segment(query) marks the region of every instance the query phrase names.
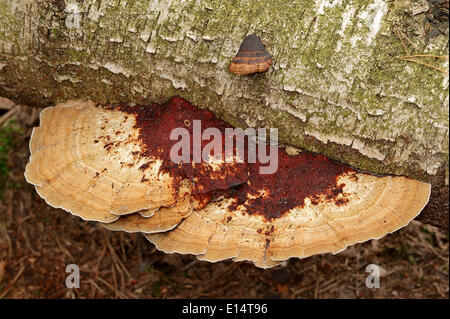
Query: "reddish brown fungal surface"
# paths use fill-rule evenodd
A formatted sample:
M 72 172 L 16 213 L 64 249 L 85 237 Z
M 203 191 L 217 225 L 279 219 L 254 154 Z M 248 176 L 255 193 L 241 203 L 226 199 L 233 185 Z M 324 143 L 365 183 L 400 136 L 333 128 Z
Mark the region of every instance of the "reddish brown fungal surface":
M 202 194 L 197 194 L 192 196 L 197 202 L 195 209 L 203 209 L 215 196 L 215 192 L 210 192 L 212 193 Z
M 139 130 L 139 139 L 144 147 L 140 155 L 149 158 L 149 162 L 143 164 L 138 168 L 143 171 L 150 167 L 152 158 L 158 158 L 163 161 L 161 171 L 169 173 L 174 179 L 176 189 L 182 179 L 187 178 L 194 184 L 192 194 L 199 204 L 198 208 L 204 208 L 213 198 L 222 193 L 236 200 L 227 209 L 232 211 L 243 205 L 245 213 L 263 215 L 267 221 L 278 218 L 294 207 L 302 207 L 308 197 L 313 205 L 317 205 L 323 201 L 332 201 L 337 205 L 344 205 L 347 201 L 343 189 L 345 185 L 337 182 L 338 177 L 346 173 L 356 173 L 351 167 L 333 161 L 320 154 L 302 153 L 295 156 L 288 155 L 282 148 L 278 148 L 278 170 L 273 174 L 260 174 L 260 167 L 265 165 L 258 163 L 247 163 L 247 138 L 245 142 L 245 163 L 222 164 L 219 170 L 214 170 L 204 163 L 192 165 L 194 151 L 193 147 L 194 143 L 194 120 L 201 120 L 201 134 L 206 129 L 212 127 L 219 129 L 222 134 L 222 150 L 225 154 L 225 128 L 232 128 L 231 125 L 219 119 L 210 111 L 197 108 L 182 98 L 175 97 L 165 104 L 153 104 L 149 106 L 113 106 L 136 117 L 136 126 Z M 190 163 L 174 163 L 170 157 L 170 149 L 180 140 L 170 140 L 170 132 L 177 128 L 183 128 L 189 131 Z M 212 140 L 201 140 L 201 149 Z M 110 147 L 111 143 L 105 144 L 106 149 Z M 148 181 L 143 178 L 141 182 Z
M 263 72 L 268 70 L 272 64 L 271 56 L 266 52 L 264 45 L 260 39 L 260 38 L 255 35 L 248 35 L 243 41 L 240 47 L 238 52 L 235 57 L 232 61 L 230 65 L 230 72 L 237 74 L 250 74 L 258 72 Z
M 210 194 L 220 190 L 225 190 L 245 182 L 248 178 L 249 168 L 245 163 L 222 163 L 218 170 L 203 162 L 193 164 L 194 156 L 194 143 L 193 124 L 195 119 L 201 121 L 200 137 L 206 129 L 211 127 L 219 129 L 222 133 L 222 152 L 225 157 L 225 128 L 233 128 L 229 124 L 217 118 L 211 111 L 200 109 L 192 105 L 187 101 L 179 97 L 174 97 L 167 104 L 153 104 L 149 106 L 104 106 L 108 108 L 114 108 L 135 116 L 137 129 L 139 129 L 139 138 L 144 150 L 138 155 L 149 158 L 149 162 L 142 165 L 140 169 L 144 171 L 150 166 L 150 159 L 158 158 L 163 161 L 160 170 L 170 174 L 175 180 L 175 188 L 178 188 L 179 182 L 185 178 L 190 180 L 193 184 L 192 195 Z M 171 131 L 178 128 L 183 128 L 189 132 L 190 163 L 176 163 L 171 160 L 170 151 L 175 144 L 179 143 L 179 138 L 171 141 L 170 136 Z M 202 150 L 212 139 L 200 140 Z M 205 202 L 207 197 L 203 197 L 200 202 Z
M 227 208 L 231 211 L 243 205 L 247 213 L 263 215 L 268 221 L 280 217 L 292 208 L 304 205 L 306 197 L 310 199 L 312 204 L 316 205 L 323 201 L 332 201 L 338 205 L 344 205 L 347 200 L 343 191 L 344 184 L 337 184 L 338 177 L 347 173 L 351 174 L 357 172 L 348 166 L 331 160 L 320 154 L 302 153 L 295 156 L 288 155 L 281 147 L 278 153 L 278 169 L 275 174 L 265 175 L 259 174 L 259 164 L 252 165 L 248 183 L 239 186 L 229 195 L 236 201 Z

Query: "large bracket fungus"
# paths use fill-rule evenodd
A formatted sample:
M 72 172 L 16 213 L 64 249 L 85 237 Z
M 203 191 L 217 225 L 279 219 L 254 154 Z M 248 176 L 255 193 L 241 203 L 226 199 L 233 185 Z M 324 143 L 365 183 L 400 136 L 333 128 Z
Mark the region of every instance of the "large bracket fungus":
M 173 130 L 182 126 L 190 135 L 195 129 L 193 122 L 200 120 L 202 134 L 208 128 L 217 128 L 225 135 L 230 125 L 216 118 L 212 112 L 196 108 L 183 99 L 175 97 L 168 104 L 144 106 L 96 105 L 92 102 L 72 101 L 42 111 L 40 126 L 34 129 L 30 143 L 31 157 L 25 173 L 27 179 L 50 205 L 62 208 L 84 219 L 102 222 L 109 229 L 144 233 L 157 248 L 169 253 L 195 254 L 199 259 L 213 262 L 230 258 L 235 261 L 248 260 L 263 268 L 271 267 L 291 257 L 304 257 L 327 252 L 337 253 L 350 245 L 383 236 L 408 224 L 427 204 L 431 188 L 429 184 L 403 177 L 370 175 L 331 160 L 321 155 L 303 152 L 290 156 L 283 147 L 277 150 L 278 168 L 273 174 L 260 174 L 260 162 L 242 161 L 240 155 L 225 151 L 222 158 L 200 163 L 193 161 L 193 155 L 185 162 L 174 162 L 169 154 L 177 141 L 170 137 Z M 192 150 L 197 146 L 191 135 L 184 145 Z M 212 140 L 198 140 L 203 148 Z

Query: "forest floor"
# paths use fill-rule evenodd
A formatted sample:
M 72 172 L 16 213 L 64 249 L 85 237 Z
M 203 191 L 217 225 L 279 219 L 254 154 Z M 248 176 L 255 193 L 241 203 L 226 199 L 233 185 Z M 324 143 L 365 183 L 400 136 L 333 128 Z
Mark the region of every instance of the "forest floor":
M 22 106 L 15 106 L 0 98 L 0 299 L 5 298 L 449 298 L 449 254 L 448 231 L 443 232 L 430 226 L 413 221 L 406 227 L 381 239 L 355 245 L 336 255 L 329 254 L 319 255 L 304 259 L 291 259 L 284 265 L 265 270 L 257 268 L 251 263 L 226 261 L 215 263 L 202 262 L 190 255 L 166 254 L 157 250 L 143 235 L 108 231 L 97 223 L 84 221 L 62 210 L 50 207 L 25 180 L 23 174 L 29 155 L 28 145 L 32 127 L 38 125 L 38 110 Z M 366 288 L 366 267 L 370 264 L 376 264 L 381 268 L 380 288 Z M 74 263 L 80 268 L 80 288 L 66 289 L 66 266 Z

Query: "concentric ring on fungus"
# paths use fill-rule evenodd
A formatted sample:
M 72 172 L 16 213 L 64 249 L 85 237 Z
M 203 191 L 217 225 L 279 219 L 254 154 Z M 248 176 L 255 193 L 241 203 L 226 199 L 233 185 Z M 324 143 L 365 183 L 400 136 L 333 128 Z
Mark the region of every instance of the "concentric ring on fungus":
M 290 156 L 280 149 L 280 169 L 271 177 L 255 174 L 253 169 L 249 183 L 240 186 L 219 200 L 208 204 L 205 208 L 195 211 L 175 228 L 171 231 L 145 235 L 159 249 L 166 252 L 187 253 L 197 255 L 199 259 L 213 262 L 231 258 L 235 261 L 248 260 L 254 262 L 257 267 L 268 268 L 292 257 L 302 258 L 321 253 L 338 253 L 350 245 L 372 239 L 377 239 L 406 225 L 419 214 L 428 201 L 430 193 L 430 185 L 403 177 L 380 177 L 358 172 L 347 166 L 329 160 L 323 156 L 306 153 Z
M 194 120 L 202 120 L 202 128 L 215 127 L 223 131 L 231 125 L 216 118 L 213 113 L 195 107 L 185 100 L 175 97 L 167 104 L 146 106 L 96 106 L 92 102 L 72 101 L 42 111 L 40 126 L 34 129 L 30 143 L 31 157 L 25 173 L 27 179 L 50 205 L 63 208 L 85 219 L 103 222 L 108 229 L 143 233 L 159 249 L 168 253 L 194 254 L 199 259 L 214 262 L 231 258 L 235 261 L 249 260 L 259 267 L 268 268 L 292 257 L 302 258 L 321 253 L 336 253 L 353 244 L 381 237 L 405 226 L 416 217 L 428 202 L 431 188 L 429 184 L 403 177 L 389 176 L 382 177 L 359 172 L 348 166 L 331 160 L 322 155 L 303 152 L 287 152 L 282 148 L 278 148 L 278 169 L 274 174 L 260 175 L 260 163 L 219 162 L 220 165 L 177 163 L 170 162 L 169 151 L 175 141 L 170 141 L 169 134 L 174 127 L 183 127 L 192 133 Z
M 24 174 L 28 182 L 36 186 L 36 190 L 51 206 L 64 209 L 87 220 L 110 222 L 117 220 L 118 216 L 146 210 L 150 211 L 175 205 L 180 184 L 185 179 L 189 180 L 190 194 L 205 201 L 214 193 L 247 181 L 249 169 L 245 163 L 237 163 L 237 158 L 227 157 L 213 163 L 204 162 L 194 165 L 190 163 L 175 163 L 170 160 L 170 149 L 177 142 L 170 139 L 170 131 L 183 126 L 186 120 L 192 123 L 194 119 L 201 120 L 206 127 L 216 127 L 224 131 L 228 124 L 218 119 L 210 111 L 197 109 L 181 98 L 173 98 L 169 104 L 145 106 L 97 105 L 89 101 L 72 101 L 44 109 L 41 114 L 41 125 L 33 129 L 30 144 L 31 157 Z M 192 132 L 192 126 L 185 128 Z

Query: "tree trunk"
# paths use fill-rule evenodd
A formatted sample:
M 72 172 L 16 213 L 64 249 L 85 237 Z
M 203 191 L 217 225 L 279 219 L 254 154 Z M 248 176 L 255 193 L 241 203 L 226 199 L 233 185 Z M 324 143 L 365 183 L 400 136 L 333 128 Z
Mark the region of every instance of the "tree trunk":
M 448 38 L 441 26 L 428 19 L 435 8 L 428 1 L 340 0 L 245 1 L 167 0 L 0 0 L 0 95 L 31 105 L 42 106 L 73 98 L 88 98 L 101 103 L 125 102 L 146 104 L 165 101 L 173 95 L 180 95 L 200 107 L 212 109 L 218 116 L 236 126 L 278 127 L 281 142 L 323 154 L 361 169 L 376 173 L 404 175 L 433 183 L 432 201 L 418 219 L 444 228 L 448 227 L 448 73 Z M 253 32 L 262 38 L 273 60 L 272 68 L 268 72 L 251 76 L 237 76 L 228 72 L 228 66 L 244 37 Z M 398 58 L 410 54 L 446 56 L 442 58 L 410 57 L 410 61 Z

